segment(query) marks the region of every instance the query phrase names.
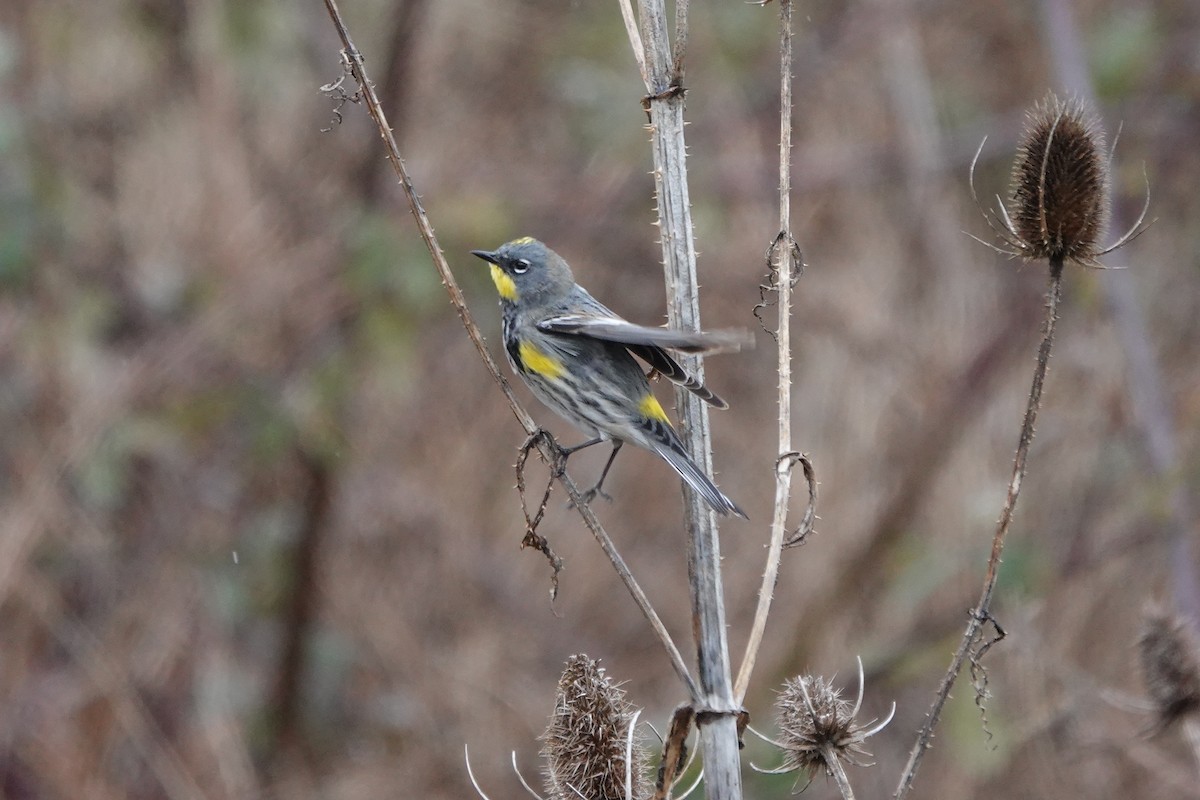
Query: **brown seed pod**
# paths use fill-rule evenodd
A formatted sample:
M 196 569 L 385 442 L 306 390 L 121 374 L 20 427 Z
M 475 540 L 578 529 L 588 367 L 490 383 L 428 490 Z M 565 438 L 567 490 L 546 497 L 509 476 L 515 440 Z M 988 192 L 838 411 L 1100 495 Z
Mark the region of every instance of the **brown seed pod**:
M 1200 648 L 1194 631 L 1186 621 L 1158 607 L 1151 607 L 1144 612 L 1138 643 L 1138 650 L 1145 686 L 1157 713 L 1159 729 L 1163 729 L 1184 717 L 1200 711 Z
M 1154 221 L 1146 222 L 1150 199 L 1148 181 L 1145 203 L 1137 221 L 1116 242 L 1101 250 L 1099 241 L 1108 221 L 1109 165 L 1103 154 L 1104 140 L 1098 124 L 1079 101 L 1061 101 L 1052 94 L 1028 112 L 1026 126 L 1013 167 L 1009 205 L 990 211 L 981 206 L 974 182 L 975 169 L 986 142 L 981 143 L 971 163 L 969 178 L 970 193 L 989 226 L 1003 244 L 994 244 L 968 233 L 976 240 L 1004 255 L 1032 260 L 1045 258 L 1057 272 L 1068 260 L 1089 267 L 1103 268 L 1098 258 L 1119 249 L 1145 232 Z
M 832 777 L 846 797 L 852 794 L 842 762 L 858 766 L 868 766 L 859 759 L 870 755 L 863 746 L 866 741 L 888 725 L 895 714 L 895 703 L 885 719 L 861 723 L 856 719 L 862 704 L 865 685 L 862 661 L 858 659 L 858 696 L 853 704 L 843 699 L 831 681 L 819 676 L 803 675 L 786 681 L 776 702 L 780 736 L 778 741 L 762 738 L 782 750 L 783 760 L 780 766 L 767 770 L 751 765 L 756 771 L 766 774 L 783 774 L 796 771 L 805 772 L 810 781 L 819 769 Z
M 1108 173 L 1102 132 L 1094 119 L 1078 101 L 1061 101 L 1051 93 L 1028 113 L 1025 131 L 1013 166 L 1009 215 L 1022 255 L 1027 258 L 1095 265 L 1108 216 Z
M 597 662 L 583 654 L 569 657 L 557 689 L 555 707 L 549 726 L 542 737 L 546 793 L 553 800 L 625 800 L 628 796 L 638 800 L 649 796 L 649 786 L 646 776 L 647 753 L 634 736 L 630 751 L 630 728 L 634 715 L 623 690 L 611 681 Z M 630 760 L 633 788 L 627 793 L 626 782 L 627 764 Z
M 813 774 L 818 768 L 827 768 L 826 757 L 831 753 L 851 763 L 858 764 L 857 757 L 870 755 L 862 746 L 867 733 L 855 720 L 856 708 L 848 701 L 823 677 L 804 675 L 786 681 L 776 704 L 780 733 L 780 743 L 784 750 L 785 760 L 783 769 L 798 769 Z

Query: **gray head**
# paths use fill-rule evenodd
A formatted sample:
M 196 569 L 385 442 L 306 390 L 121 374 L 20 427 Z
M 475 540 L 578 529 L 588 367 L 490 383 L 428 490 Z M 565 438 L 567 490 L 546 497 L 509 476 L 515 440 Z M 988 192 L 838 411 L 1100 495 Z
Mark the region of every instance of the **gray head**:
M 525 237 L 508 242 L 494 251 L 472 250 L 472 254 L 491 264 L 491 275 L 501 299 L 505 302 L 543 304 L 557 299 L 567 294 L 574 285 L 573 275 L 566 261 L 539 241 L 530 237 Z

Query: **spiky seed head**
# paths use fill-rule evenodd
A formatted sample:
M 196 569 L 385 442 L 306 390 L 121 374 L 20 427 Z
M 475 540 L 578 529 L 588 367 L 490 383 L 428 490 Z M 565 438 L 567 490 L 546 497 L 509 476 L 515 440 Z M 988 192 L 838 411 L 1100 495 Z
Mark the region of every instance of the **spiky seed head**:
M 1186 621 L 1160 607 L 1151 607 L 1144 611 L 1138 645 L 1138 650 L 1146 690 L 1155 706 L 1160 728 L 1165 728 L 1183 717 L 1200 711 L 1200 650 L 1194 630 Z
M 599 664 L 585 655 L 575 655 L 568 659 L 556 692 L 555 708 L 549 725 L 542 737 L 546 793 L 551 800 L 626 800 L 626 766 L 633 711 L 622 689 L 611 681 Z M 647 753 L 635 735 L 632 752 L 632 768 L 633 790 L 628 796 L 640 800 L 650 795 L 646 775 Z
M 1062 101 L 1051 93 L 1027 114 L 1025 131 L 1014 161 L 1009 215 L 1023 254 L 1026 258 L 1095 265 L 1108 215 L 1107 164 L 1104 155 L 1103 134 L 1094 118 L 1079 101 Z
M 827 769 L 826 759 L 831 756 L 841 758 L 852 764 L 860 764 L 856 757 L 869 755 L 862 745 L 866 737 L 864 729 L 855 722 L 853 706 L 839 694 L 830 682 L 819 676 L 804 675 L 786 681 L 776 703 L 782 745 L 785 749 L 785 760 L 782 769 L 803 769 L 811 776 L 818 768 Z

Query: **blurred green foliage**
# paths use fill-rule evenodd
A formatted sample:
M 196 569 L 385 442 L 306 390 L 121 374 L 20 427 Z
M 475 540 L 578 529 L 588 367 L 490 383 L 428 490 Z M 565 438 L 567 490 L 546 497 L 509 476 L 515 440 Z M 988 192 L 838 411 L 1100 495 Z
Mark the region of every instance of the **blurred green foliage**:
M 1115 13 L 1101 17 L 1089 40 L 1090 60 L 1098 94 L 1109 100 L 1117 100 L 1126 97 L 1143 84 L 1147 72 L 1155 65 L 1155 57 L 1165 45 L 1153 6 L 1120 9 Z

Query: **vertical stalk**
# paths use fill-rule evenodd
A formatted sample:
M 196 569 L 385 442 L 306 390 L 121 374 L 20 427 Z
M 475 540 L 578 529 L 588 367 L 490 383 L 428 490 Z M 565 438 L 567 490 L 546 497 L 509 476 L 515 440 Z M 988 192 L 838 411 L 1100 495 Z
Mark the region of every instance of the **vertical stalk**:
M 639 0 L 639 19 L 645 55 L 645 71 L 651 126 L 655 183 L 670 325 L 686 330 L 700 330 L 696 258 L 687 181 L 681 58 L 676 64 L 667 36 L 665 0 Z M 685 488 L 685 514 L 689 545 L 688 562 L 700 695 L 693 698 L 705 766 L 706 796 L 715 800 L 738 800 L 742 796 L 737 726 L 737 707 L 733 699 L 726 632 L 716 515 L 697 494 Z M 696 464 L 711 475 L 711 445 L 707 407 L 690 393 L 676 389 L 683 439 Z M 676 44 L 686 42 L 686 5 L 676 4 Z M 695 357 L 687 359 L 686 367 L 703 380 L 702 363 Z
M 924 754 L 931 745 L 934 731 L 954 683 L 966 662 L 975 652 L 975 644 L 981 635 L 984 626 L 990 619 L 990 603 L 994 593 L 1006 535 L 1014 514 L 1026 469 L 1028 453 L 1034 436 L 1036 419 L 1041 403 L 1041 397 L 1053 342 L 1062 290 L 1063 258 L 1050 258 L 1046 317 L 1027 406 L 1022 425 L 1005 502 L 994 535 L 985 578 L 978 606 L 974 610 L 949 667 L 943 678 L 930 710 L 927 714 L 893 797 L 897 800 L 906 796 L 912 786 Z
M 799 268 L 797 251 L 790 227 L 790 165 L 792 141 L 792 43 L 791 0 L 780 0 L 780 76 L 779 213 L 779 232 L 769 254 L 778 311 L 775 338 L 777 351 L 778 459 L 775 474 L 775 493 L 768 556 L 751 631 L 735 683 L 734 698 L 740 706 L 744 700 L 763 637 L 780 565 L 791 490 L 791 473 L 796 461 L 787 455 L 792 453 L 790 316 L 793 280 Z

